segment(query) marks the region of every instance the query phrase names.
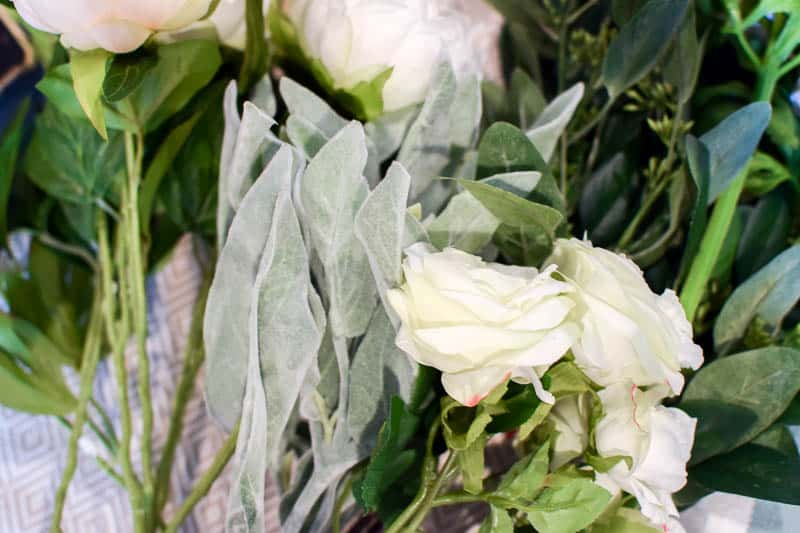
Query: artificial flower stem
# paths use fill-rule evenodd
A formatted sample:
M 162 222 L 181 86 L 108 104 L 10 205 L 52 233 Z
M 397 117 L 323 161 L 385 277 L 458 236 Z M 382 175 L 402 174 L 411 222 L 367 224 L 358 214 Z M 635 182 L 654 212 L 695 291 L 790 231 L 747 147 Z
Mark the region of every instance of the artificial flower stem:
M 711 218 L 703 236 L 700 246 L 700 252 L 694 259 L 681 293 L 680 299 L 690 323 L 693 323 L 698 308 L 726 237 L 746 181 L 747 173 L 747 165 L 743 170 L 738 174 L 729 187 L 719 196 L 714 207 Z M 769 67 L 760 70 L 756 86 L 755 100 L 770 102 L 779 77 L 777 70 Z
M 203 319 L 208 293 L 210 287 L 213 271 L 209 268 L 205 274 L 194 305 L 189 334 L 183 354 L 183 367 L 175 397 L 167 439 L 157 470 L 156 481 L 157 479 L 154 511 L 157 515 L 162 511 L 166 503 L 169 492 L 169 482 L 176 449 L 182 433 L 186 408 L 194 390 L 197 375 L 202 366 L 204 359 L 203 336 L 202 337 Z
M 455 465 L 456 452 L 451 451 L 448 456 L 440 472 L 434 479 L 432 487 L 427 492 L 420 506 L 406 529 L 410 532 L 413 533 L 418 531 L 422 523 L 432 508 L 436 497 L 441 491 L 444 484 L 453 472 Z
M 138 204 L 138 193 L 142 175 L 144 144 L 142 133 L 125 132 L 126 159 L 128 171 L 128 202 L 122 206 L 127 215 L 124 227 L 126 231 L 126 239 L 131 260 L 125 265 L 128 269 L 128 279 L 131 296 L 134 331 L 136 339 L 137 349 L 138 390 L 141 403 L 142 423 L 141 456 L 142 460 L 142 484 L 145 509 L 150 509 L 154 500 L 155 487 L 151 451 L 153 416 L 150 387 L 150 377 L 149 360 L 147 352 L 147 309 L 145 287 L 145 272 Z M 150 530 L 150 513 L 148 512 L 147 523 Z
M 233 430 L 224 443 L 222 447 L 215 457 L 210 467 L 194 487 L 187 498 L 164 529 L 165 533 L 177 533 L 179 527 L 188 516 L 196 504 L 207 494 L 214 482 L 225 467 L 235 451 L 240 424 L 238 421 Z
M 132 431 L 131 414 L 124 357 L 125 347 L 130 330 L 129 318 L 125 303 L 125 291 L 117 291 L 113 279 L 113 264 L 111 259 L 107 224 L 104 213 L 99 213 L 97 226 L 100 273 L 102 282 L 103 310 L 106 335 L 112 350 L 111 358 L 120 398 L 121 437 L 117 458 L 122 467 L 122 475 L 132 509 L 132 514 L 135 533 L 145 533 L 144 511 L 142 507 L 142 497 L 140 484 L 133 469 L 130 454 Z M 124 261 L 124 247 L 118 241 L 116 259 L 118 265 Z M 119 321 L 116 317 L 117 309 L 115 294 L 120 300 Z M 123 198 L 127 195 L 123 189 Z
M 103 317 L 102 313 L 100 288 L 98 285 L 95 289 L 95 295 L 82 358 L 80 377 L 80 392 L 75 417 L 68 444 L 66 465 L 55 498 L 55 509 L 52 519 L 50 531 L 54 533 L 61 531 L 60 525 L 67 492 L 77 466 L 77 460 L 78 444 L 88 417 L 88 407 L 93 390 L 93 385 L 101 349 L 102 327 Z

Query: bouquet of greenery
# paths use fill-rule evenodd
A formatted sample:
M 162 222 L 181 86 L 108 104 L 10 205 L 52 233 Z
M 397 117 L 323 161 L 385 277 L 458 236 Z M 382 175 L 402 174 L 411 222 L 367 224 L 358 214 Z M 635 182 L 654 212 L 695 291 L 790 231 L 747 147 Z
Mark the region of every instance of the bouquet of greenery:
M 680 532 L 679 511 L 715 490 L 800 505 L 800 455 L 788 426 L 800 424 L 800 245 L 800 181 L 800 98 L 795 86 L 800 64 L 800 10 L 790 2 L 495 0 L 474 6 L 502 20 L 502 31 L 489 52 L 476 46 L 482 28 L 444 2 L 377 0 L 172 0 L 129 2 L 16 0 L 14 5 L 46 72 L 37 87 L 46 96 L 27 141 L 31 106 L 22 105 L 0 144 L 3 262 L 0 402 L 19 410 L 60 417 L 72 432 L 52 525 L 57 532 L 85 427 L 107 446 L 114 460 L 96 459 L 129 492 L 134 532 L 176 531 L 232 458 L 226 531 L 357 531 L 418 532 L 433 508 L 483 502 L 480 532 Z M 145 280 L 184 233 L 190 233 L 205 276 L 190 329 L 166 444 L 159 457 L 153 457 Z M 207 409 L 230 437 L 186 500 L 166 517 L 171 469 L 185 409 L 203 366 Z M 115 370 L 122 419 L 113 421 L 91 395 L 97 364 L 107 352 Z M 126 358 L 134 359 L 142 411 L 141 458 L 132 459 L 133 428 Z M 496 445 L 515 457 L 509 468 L 488 464 L 486 450 Z M 80 372 L 79 391 L 67 386 L 61 367 Z M 487 78 L 489 55 L 496 54 L 501 74 Z M 268 505 L 278 506 L 279 524 L 268 523 Z M 268 484 L 279 496 L 267 501 Z

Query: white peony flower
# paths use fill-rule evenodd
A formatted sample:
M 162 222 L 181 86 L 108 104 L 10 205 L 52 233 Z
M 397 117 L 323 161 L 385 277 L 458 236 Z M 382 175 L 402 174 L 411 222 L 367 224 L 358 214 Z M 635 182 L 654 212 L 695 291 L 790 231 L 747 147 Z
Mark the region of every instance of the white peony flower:
M 590 242 L 573 238 L 557 240 L 552 256 L 544 264 L 556 264 L 559 272 L 572 281 L 578 290 L 574 292 L 581 318 L 582 336 L 573 348 L 577 362 L 591 379 L 604 387 L 627 379 L 639 386 L 668 384 L 674 394 L 680 393 L 685 382 L 680 368 L 698 369 L 703 361 L 702 349 L 692 341 L 692 329 L 674 291 L 668 290 L 659 296 L 650 290 L 639 267 L 626 257 L 604 249 L 593 247 Z
M 632 382 L 614 384 L 599 392 L 605 415 L 595 426 L 595 440 L 598 453 L 603 457 L 628 456 L 633 460 L 631 468 L 625 461 L 620 461 L 606 473 L 597 473 L 597 482 L 613 494 L 621 489 L 636 497 L 645 516 L 660 528 L 670 533 L 683 531 L 676 519 L 678 513 L 671 496 L 684 486 L 687 478 L 686 465 L 690 458 L 697 421 L 678 408 L 666 408 L 659 404 L 669 391 L 666 387 L 655 387 L 645 391 L 636 387 Z
M 64 46 L 84 50 L 102 48 L 115 53 L 129 52 L 139 47 L 155 32 L 182 28 L 203 17 L 210 7 L 212 0 L 14 0 L 15 6 L 22 17 L 35 28 L 52 33 L 60 34 Z
M 307 55 L 320 61 L 331 77 L 336 89 L 349 90 L 361 82 L 369 82 L 388 69 L 393 69 L 382 90 L 384 111 L 392 111 L 423 101 L 436 69 L 440 61 L 450 61 L 456 73 L 476 71 L 475 54 L 461 17 L 439 9 L 434 2 L 426 0 L 284 0 L 284 10 L 298 30 L 300 44 Z
M 452 248 L 437 253 L 426 244 L 419 243 L 408 248 L 403 266 L 405 281 L 402 287 L 388 292 L 388 300 L 402 321 L 396 344 L 419 363 L 442 370 L 442 382 L 448 394 L 464 405 L 474 406 L 496 386 L 509 378 L 533 383 L 539 397 L 551 404 L 554 397 L 542 387 L 539 377 L 567 351 L 578 335 L 578 328 L 568 317 L 575 303 L 566 295 L 574 290 L 569 284 L 553 279 L 553 267 L 540 273 L 536 269 L 486 263 L 480 258 Z
M 589 436 L 589 417 L 591 396 L 585 393 L 567 396 L 558 400 L 548 416 L 553 423 L 556 434 L 552 444 L 551 470 L 555 470 L 584 453 L 588 444 Z

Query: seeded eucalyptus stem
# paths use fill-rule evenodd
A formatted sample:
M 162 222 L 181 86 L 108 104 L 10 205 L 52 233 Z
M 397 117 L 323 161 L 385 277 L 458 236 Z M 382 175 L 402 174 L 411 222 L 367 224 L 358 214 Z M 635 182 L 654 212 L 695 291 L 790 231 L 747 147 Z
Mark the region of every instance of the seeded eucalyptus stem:
M 53 533 L 61 531 L 60 525 L 67 492 L 77 466 L 78 444 L 88 417 L 88 406 L 92 395 L 94 379 L 102 345 L 102 322 L 101 291 L 99 285 L 95 289 L 95 294 L 81 362 L 80 383 L 80 389 L 77 408 L 68 444 L 66 465 L 55 498 L 55 507 L 50 530 Z

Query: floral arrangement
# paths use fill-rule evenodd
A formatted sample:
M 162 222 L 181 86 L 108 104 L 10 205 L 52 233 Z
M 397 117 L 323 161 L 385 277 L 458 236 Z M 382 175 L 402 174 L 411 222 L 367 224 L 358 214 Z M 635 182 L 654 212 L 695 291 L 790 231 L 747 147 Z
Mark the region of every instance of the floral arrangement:
M 232 480 L 225 531 L 257 533 L 268 529 L 267 485 L 277 490 L 281 531 L 421 531 L 432 509 L 481 502 L 480 532 L 682 532 L 679 512 L 715 490 L 800 505 L 800 458 L 790 426 L 800 424 L 800 228 L 796 214 L 800 208 L 800 11 L 792 3 L 667 0 L 564 1 L 492 0 L 472 6 L 502 22 L 502 30 L 487 51 L 477 44 L 485 28 L 447 2 L 430 0 L 141 0 L 134 2 L 16 0 L 0 10 L 43 67 L 37 95 L 22 102 L 0 138 L 2 269 L 1 274 L 0 403 L 27 413 L 59 417 L 70 432 L 66 469 L 57 490 L 51 530 L 60 531 L 65 499 L 85 439 L 96 439 L 109 453 L 91 458 L 129 493 L 134 532 L 177 531 L 229 462 Z M 154 420 L 150 401 L 147 279 L 187 233 L 203 272 L 170 420 Z M 204 401 L 228 439 L 186 500 L 168 508 L 171 471 L 187 403 L 204 369 Z M 107 354 L 118 389 L 120 420 L 113 420 L 92 396 L 97 367 Z M 502 468 L 487 463 L 487 448 L 503 447 L 515 460 Z M 168 440 L 158 455 L 152 450 L 154 424 L 168 425 Z M 142 406 L 141 421 L 131 419 L 133 395 Z

